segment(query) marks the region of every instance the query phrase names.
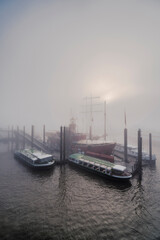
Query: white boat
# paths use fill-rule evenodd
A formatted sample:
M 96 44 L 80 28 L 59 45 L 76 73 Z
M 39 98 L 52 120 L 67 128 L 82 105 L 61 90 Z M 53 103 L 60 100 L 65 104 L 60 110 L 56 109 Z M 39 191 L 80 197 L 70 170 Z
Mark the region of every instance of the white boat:
M 14 156 L 14 157 L 18 159 L 22 162 L 28 165 L 33 168 L 40 169 L 49 168 L 53 166 L 54 166 L 55 162 L 52 155 L 51 154 L 47 154 L 41 151 L 28 149 L 23 149 L 25 150 L 15 151 Z
M 132 177 L 132 174 L 128 172 L 125 166 L 114 164 L 110 162 L 96 158 L 85 155 L 80 153 L 78 153 L 70 155 L 68 160 L 69 162 L 70 163 L 86 170 L 93 173 L 101 176 L 112 180 L 127 181 Z
M 114 155 L 120 158 L 124 158 L 124 145 L 120 144 L 116 144 L 116 145 L 113 152 Z M 133 146 L 128 146 L 127 149 L 127 153 L 128 157 L 130 157 L 138 159 L 138 148 Z M 147 163 L 148 161 L 148 163 L 151 162 L 155 162 L 156 158 L 156 157 L 153 153 L 152 158 L 150 162 L 150 155 L 147 153 L 143 151 L 142 154 L 142 161 Z

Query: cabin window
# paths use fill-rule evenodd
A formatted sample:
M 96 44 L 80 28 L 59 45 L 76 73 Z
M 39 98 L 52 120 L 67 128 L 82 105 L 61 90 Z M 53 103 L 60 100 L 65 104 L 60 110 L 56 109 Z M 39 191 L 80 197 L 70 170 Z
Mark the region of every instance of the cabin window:
M 107 169 L 107 173 L 110 173 L 111 171 L 111 169 Z
M 93 164 L 89 164 L 88 167 L 93 167 Z
M 100 166 L 100 171 L 102 171 L 106 169 L 102 167 L 101 168 Z
M 112 173 L 115 174 L 122 175 L 122 171 L 117 170 L 113 169 L 112 168 Z

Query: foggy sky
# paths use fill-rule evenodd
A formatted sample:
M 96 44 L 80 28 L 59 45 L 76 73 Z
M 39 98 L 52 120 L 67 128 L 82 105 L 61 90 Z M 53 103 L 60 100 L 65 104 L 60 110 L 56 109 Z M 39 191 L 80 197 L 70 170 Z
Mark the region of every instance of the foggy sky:
M 160 1 L 138 0 L 130 1 L 126 0 L 74 1 L 70 0 L 64 1 L 53 1 L 49 0 L 43 1 L 20 1 L 6 1 L 0 0 L 0 109 L 1 115 L 0 126 L 17 125 L 21 127 L 33 124 L 40 128 L 44 123 L 49 131 L 59 129 L 60 125 L 68 125 L 69 121 L 72 116 L 76 118 L 80 131 L 82 127 L 82 107 L 85 97 L 100 96 L 101 102 L 107 100 L 107 128 L 109 132 L 124 128 L 124 110 L 127 115 L 127 127 L 132 130 L 137 128 L 159 131 L 160 115 L 160 66 L 160 32 L 159 28 L 160 20 Z M 103 122 L 103 113 L 97 122 L 102 128 Z

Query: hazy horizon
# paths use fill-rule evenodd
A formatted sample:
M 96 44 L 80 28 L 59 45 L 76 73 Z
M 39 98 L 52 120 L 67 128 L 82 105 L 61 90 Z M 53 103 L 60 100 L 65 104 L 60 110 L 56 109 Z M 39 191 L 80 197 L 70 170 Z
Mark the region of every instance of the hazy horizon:
M 84 97 L 99 96 L 100 107 L 101 113 L 93 113 L 95 133 L 103 134 L 103 102 L 107 100 L 107 130 L 110 134 L 123 131 L 124 125 L 124 111 L 127 115 L 127 126 L 129 130 L 140 129 L 159 133 L 160 111 L 159 105 L 160 99 L 160 70 L 159 66 L 160 58 L 160 49 L 159 45 L 160 39 L 159 25 L 160 19 L 160 4 L 157 0 L 151 1 L 147 0 L 137 1 L 117 0 L 107 1 L 53 1 L 49 0 L 45 1 L 22 1 L 18 0 L 12 1 L 6 1 L 0 0 L 0 86 L 0 109 L 1 113 L 0 126 L 5 127 L 13 125 L 23 127 L 24 125 L 29 128 L 33 124 L 37 129 L 41 129 L 45 123 L 47 130 L 58 130 L 61 125 L 68 125 L 71 117 L 75 117 L 79 131 L 84 131 L 85 116 L 82 112 L 85 105 Z

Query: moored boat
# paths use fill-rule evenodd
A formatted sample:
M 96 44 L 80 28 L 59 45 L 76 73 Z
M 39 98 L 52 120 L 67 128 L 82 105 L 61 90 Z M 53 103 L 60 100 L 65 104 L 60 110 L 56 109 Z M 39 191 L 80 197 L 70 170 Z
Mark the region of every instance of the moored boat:
M 114 156 L 113 155 L 109 155 L 93 152 L 88 151 L 84 153 L 86 154 L 86 155 L 101 159 L 114 163 Z
M 55 160 L 54 160 L 52 155 L 51 154 L 47 154 L 41 151 L 35 150 L 25 149 L 23 150 L 15 151 L 14 156 L 14 157 L 18 159 L 23 163 L 24 163 L 33 168 L 38 169 L 44 169 L 53 167 L 55 164 Z
M 120 144 L 116 144 L 116 145 L 113 152 L 114 155 L 120 158 L 124 158 L 124 145 Z M 156 159 L 156 158 L 155 154 L 152 154 L 151 160 L 149 154 L 143 151 L 142 154 L 142 162 L 145 163 L 155 163 Z M 127 153 L 128 157 L 129 157 L 137 159 L 138 157 L 138 148 L 133 146 L 128 146 L 127 149 Z
M 88 151 L 101 154 L 111 155 L 116 144 L 117 143 L 111 142 L 107 142 L 99 140 L 80 140 L 82 141 L 74 142 L 72 145 L 72 152 L 77 153 L 75 152 L 79 152 L 79 150 L 82 152 L 86 152 Z
M 70 163 L 93 173 L 101 176 L 112 180 L 127 181 L 132 177 L 132 174 L 128 172 L 125 166 L 114 164 L 110 162 L 97 158 L 96 158 L 79 153 L 74 153 L 76 154 L 71 154 L 68 159 L 69 163 Z

